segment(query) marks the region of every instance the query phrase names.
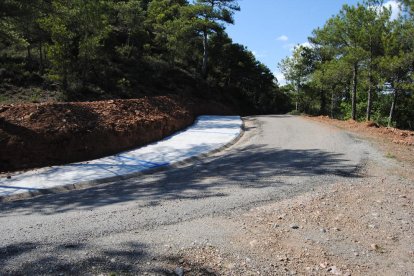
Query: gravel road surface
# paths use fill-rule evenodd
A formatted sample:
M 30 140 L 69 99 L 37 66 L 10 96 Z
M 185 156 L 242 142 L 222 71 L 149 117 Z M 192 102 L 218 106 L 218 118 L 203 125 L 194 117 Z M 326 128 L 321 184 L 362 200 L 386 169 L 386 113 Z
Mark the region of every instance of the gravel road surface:
M 224 151 L 192 164 L 184 165 L 179 168 L 118 182 L 110 183 L 93 188 L 52 195 L 46 195 L 23 201 L 0 204 L 0 275 L 15 274 L 94 274 L 115 272 L 137 274 L 174 274 L 164 265 L 172 261 L 179 251 L 200 244 L 221 245 L 231 250 L 232 246 L 225 237 L 236 232 L 240 228 L 222 224 L 222 219 L 236 216 L 254 207 L 291 198 L 343 179 L 357 179 L 365 161 L 376 154 L 369 145 L 338 129 L 329 127 L 297 117 L 287 116 L 258 116 L 245 118 L 245 134 L 236 144 Z

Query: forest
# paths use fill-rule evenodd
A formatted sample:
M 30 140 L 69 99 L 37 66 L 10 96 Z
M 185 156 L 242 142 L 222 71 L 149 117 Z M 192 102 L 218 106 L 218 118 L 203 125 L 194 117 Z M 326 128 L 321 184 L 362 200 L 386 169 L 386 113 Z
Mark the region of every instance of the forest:
M 234 15 L 240 8 L 237 0 L 72 0 L 2 0 L 0 4 L 0 103 L 56 101 L 87 101 L 119 98 L 126 99 L 157 95 L 175 94 L 217 101 L 236 108 L 238 113 L 245 114 L 283 113 L 288 112 L 324 115 L 334 118 L 374 121 L 378 124 L 414 130 L 414 88 L 413 81 L 414 59 L 414 5 L 412 0 L 400 0 L 401 12 L 397 16 L 379 0 L 366 0 L 355 6 L 346 5 L 323 26 L 314 30 L 306 44 L 296 46 L 293 54 L 280 62 L 279 66 L 287 81 L 287 85 L 280 87 L 272 72 L 244 46 L 233 42 L 226 32 L 226 26 L 234 23 Z
M 384 125 L 407 129 L 414 129 L 414 87 L 413 83 L 414 57 L 414 0 L 399 1 L 401 10 L 398 15 L 393 14 L 391 9 L 384 6 L 384 1 L 374 0 L 367 0 L 355 6 L 344 5 L 337 15 L 330 18 L 322 27 L 315 29 L 306 44 L 295 47 L 293 54 L 278 64 L 288 83 L 283 89 L 289 93 L 297 112 L 318 115 L 325 115 L 339 119 L 351 119 L 361 121 L 373 121 L 380 125 Z
M 85 101 L 118 98 L 138 98 L 144 96 L 174 94 L 211 99 L 234 106 L 242 113 L 278 113 L 290 111 L 290 98 L 279 89 L 277 81 L 270 70 L 256 59 L 246 47 L 232 42 L 225 30 L 226 25 L 234 23 L 233 14 L 241 9 L 236 0 L 132 0 L 1 0 L 0 5 L 0 103 L 52 101 Z

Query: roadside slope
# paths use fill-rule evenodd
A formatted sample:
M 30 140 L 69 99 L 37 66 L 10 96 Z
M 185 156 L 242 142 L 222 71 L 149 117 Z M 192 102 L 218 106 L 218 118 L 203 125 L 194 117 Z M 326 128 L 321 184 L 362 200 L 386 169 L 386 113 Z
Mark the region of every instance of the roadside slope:
M 190 98 L 182 98 L 175 96 L 159 96 L 128 100 L 114 100 L 94 102 L 70 103 L 16 104 L 6 105 L 0 105 L 0 172 L 47 166 L 89 160 L 109 155 L 153 142 L 161 139 L 192 124 L 197 115 L 223 115 L 232 113 L 229 109 L 217 103 L 212 103 Z
M 165 170 L 182 162 L 187 162 L 194 158 L 200 158 L 228 146 L 236 141 L 241 136 L 243 123 L 239 116 L 199 116 L 194 124 L 184 130 L 157 142 L 132 150 L 94 160 L 44 168 L 14 174 L 9 178 L 0 179 L 0 202 L 27 198 L 48 193 L 61 192 L 90 187 L 105 183 L 123 180 L 159 170 Z

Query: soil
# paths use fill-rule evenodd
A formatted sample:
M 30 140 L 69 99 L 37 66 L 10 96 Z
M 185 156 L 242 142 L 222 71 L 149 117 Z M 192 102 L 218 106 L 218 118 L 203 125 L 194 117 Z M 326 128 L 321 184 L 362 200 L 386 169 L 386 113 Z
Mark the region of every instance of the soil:
M 93 102 L 85 102 L 22 104 L 16 104 L 0 105 L 0 172 L 5 172 L 72 162 L 89 160 L 147 144 L 163 138 L 192 124 L 196 116 L 200 114 L 208 114 L 225 113 L 232 113 L 229 109 L 217 103 L 206 103 L 196 99 L 183 98 L 175 96 L 160 96 L 126 100 L 113 100 Z
M 331 119 L 327 116 L 309 117 L 309 116 L 305 118 L 315 121 L 332 125 L 353 133 L 366 139 L 370 140 L 377 145 L 380 149 L 386 153 L 387 157 L 392 158 L 396 158 L 397 160 L 414 164 L 414 131 L 395 129 L 397 128 L 383 127 L 379 126 L 373 122 L 357 122 L 353 120 L 342 121 L 342 120 Z
M 414 131 L 397 129 L 397 128 L 386 127 L 382 127 L 377 124 L 373 122 L 359 122 L 352 120 L 343 121 L 341 120 L 331 119 L 326 116 L 320 116 L 316 117 L 305 117 L 310 119 L 334 125 L 342 128 L 348 130 L 369 136 L 377 138 L 385 139 L 391 142 L 396 144 L 410 146 L 414 146 Z
M 368 161 L 360 173 L 360 177 L 339 182 L 290 199 L 251 209 L 240 216 L 224 218 L 223 225 L 232 225 L 235 233 L 226 238 L 226 246 L 203 245 L 185 249 L 176 257 L 178 261 L 170 264 L 169 270 L 174 271 L 180 268 L 188 275 L 413 275 L 414 267 L 414 163 L 412 154 L 413 146 L 408 142 L 412 132 L 368 126 L 363 123 L 341 122 L 323 118 L 310 118 L 314 120 L 350 130 L 355 134 L 371 139 L 374 146 L 380 149 L 389 163 L 381 158 Z M 388 150 L 394 150 L 396 155 L 389 156 Z M 405 142 L 396 142 L 396 138 L 402 138 Z
M 243 234 L 234 235 L 228 240 L 234 251 L 230 253 L 215 247 L 205 246 L 183 251 L 181 257 L 182 266 L 187 271 L 187 275 L 206 275 L 202 271 L 210 271 L 212 275 L 411 275 L 414 270 L 414 233 L 413 226 L 414 220 L 413 203 L 414 197 L 412 183 L 401 181 L 392 176 L 371 180 L 366 183 L 337 183 L 328 190 L 320 190 L 288 200 L 254 209 L 235 220 L 243 229 Z

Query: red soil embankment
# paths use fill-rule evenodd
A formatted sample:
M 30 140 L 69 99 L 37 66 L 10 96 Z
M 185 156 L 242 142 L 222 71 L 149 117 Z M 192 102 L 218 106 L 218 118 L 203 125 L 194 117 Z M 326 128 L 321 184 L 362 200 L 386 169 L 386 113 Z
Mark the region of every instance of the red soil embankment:
M 129 100 L 114 100 L 94 102 L 68 103 L 14 104 L 0 106 L 0 172 L 10 171 L 80 161 L 89 160 L 147 144 L 161 139 L 192 124 L 196 115 L 204 113 L 215 113 L 218 104 L 205 104 L 193 99 L 187 99 L 171 96 L 161 96 Z
M 409 146 L 414 146 L 414 131 L 397 129 L 388 127 L 382 127 L 373 122 L 359 122 L 352 120 L 343 121 L 341 120 L 332 119 L 326 116 L 319 116 L 317 117 L 307 117 L 313 120 L 330 123 L 349 130 L 366 134 L 371 136 L 384 138 L 396 144 L 404 145 Z

